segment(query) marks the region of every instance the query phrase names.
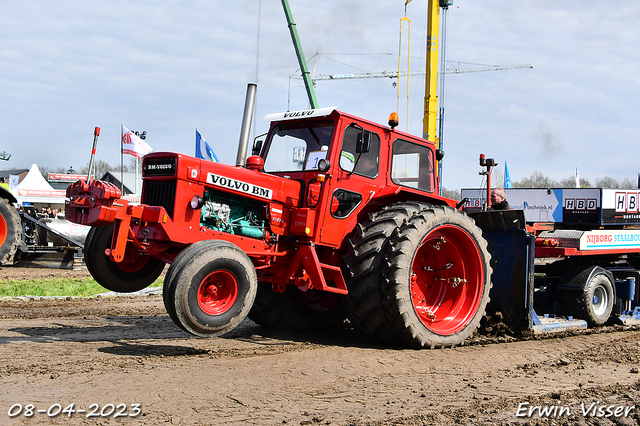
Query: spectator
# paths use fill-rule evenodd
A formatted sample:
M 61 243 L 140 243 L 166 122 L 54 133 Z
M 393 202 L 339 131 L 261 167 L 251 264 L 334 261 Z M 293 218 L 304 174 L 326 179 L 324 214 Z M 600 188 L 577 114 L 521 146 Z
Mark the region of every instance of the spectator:
M 509 210 L 510 208 L 508 201 L 506 199 L 506 194 L 503 188 L 494 188 L 491 192 L 491 210 Z

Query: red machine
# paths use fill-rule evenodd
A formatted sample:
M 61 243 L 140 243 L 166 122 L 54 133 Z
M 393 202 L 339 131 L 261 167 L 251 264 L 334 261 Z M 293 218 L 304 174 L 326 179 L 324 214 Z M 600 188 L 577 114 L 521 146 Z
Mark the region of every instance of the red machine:
M 166 262 L 172 264 L 164 280 L 163 296 L 167 311 L 175 323 L 187 332 L 202 336 L 224 333 L 248 316 L 260 325 L 282 329 L 306 330 L 341 325 L 347 315 L 359 334 L 375 342 L 401 342 L 414 347 L 459 346 L 477 329 L 489 298 L 491 270 L 486 242 L 474 222 L 457 208 L 455 201 L 440 197 L 434 168 L 442 155 L 429 141 L 395 130 L 396 123 L 383 126 L 328 108 L 271 115 L 269 135 L 253 145 L 253 155 L 244 160 L 249 140 L 240 143 L 237 167 L 165 151 L 144 156 L 142 205 L 128 205 L 118 189 L 107 183 L 79 181 L 68 189 L 67 219 L 92 226 L 85 249 L 86 264 L 93 277 L 106 288 L 117 291 L 135 291 L 150 285 L 161 273 Z

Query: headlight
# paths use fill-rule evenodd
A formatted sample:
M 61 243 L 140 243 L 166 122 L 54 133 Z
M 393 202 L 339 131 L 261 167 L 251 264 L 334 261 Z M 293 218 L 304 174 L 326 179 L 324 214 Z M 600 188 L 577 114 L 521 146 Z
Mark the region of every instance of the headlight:
M 330 167 L 330 162 L 326 159 L 320 159 L 318 162 L 318 170 L 324 172 L 328 171 Z
M 194 195 L 191 200 L 190 203 L 191 208 L 195 210 L 199 209 L 203 206 L 204 202 L 203 198 L 197 195 Z

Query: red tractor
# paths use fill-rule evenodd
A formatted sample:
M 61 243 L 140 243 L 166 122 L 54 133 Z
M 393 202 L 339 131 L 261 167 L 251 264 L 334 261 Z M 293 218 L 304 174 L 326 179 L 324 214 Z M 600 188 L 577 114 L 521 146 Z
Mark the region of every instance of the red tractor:
M 262 326 L 291 330 L 308 330 L 340 326 L 347 317 L 359 334 L 373 342 L 433 348 L 460 345 L 475 332 L 485 311 L 491 285 L 490 255 L 479 228 L 450 200 L 439 196 L 435 165 L 440 158 L 432 142 L 395 130 L 396 122 L 387 127 L 329 108 L 270 115 L 270 129 L 264 141 L 257 141 L 245 162 L 248 140 L 240 143 L 237 167 L 168 152 L 151 153 L 143 158 L 142 204 L 130 206 L 115 186 L 99 181 L 79 181 L 68 189 L 67 219 L 92 226 L 85 248 L 86 266 L 95 279 L 107 289 L 122 292 L 138 291 L 152 283 L 161 273 L 166 263 L 171 264 L 164 280 L 163 297 L 168 314 L 181 329 L 198 336 L 219 335 L 238 325 L 247 316 Z

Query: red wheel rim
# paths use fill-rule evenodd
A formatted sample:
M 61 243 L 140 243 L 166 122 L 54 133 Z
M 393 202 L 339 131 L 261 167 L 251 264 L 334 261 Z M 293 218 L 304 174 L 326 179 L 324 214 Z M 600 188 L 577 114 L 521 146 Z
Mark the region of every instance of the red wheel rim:
M 7 223 L 5 219 L 1 214 L 0 217 L 0 246 L 4 244 L 6 240 L 8 233 L 8 227 Z
M 208 275 L 201 283 L 198 289 L 197 297 L 198 303 L 203 312 L 209 315 L 220 315 L 228 311 L 234 304 L 238 296 L 238 283 L 236 277 L 228 271 L 220 270 Z
M 443 225 L 431 231 L 418 248 L 412 265 L 411 284 L 411 298 L 414 309 L 422 323 L 431 331 L 440 335 L 451 335 L 460 331 L 472 320 L 480 305 L 484 286 L 484 266 L 481 254 L 475 241 L 469 233 L 460 227 L 449 225 Z

